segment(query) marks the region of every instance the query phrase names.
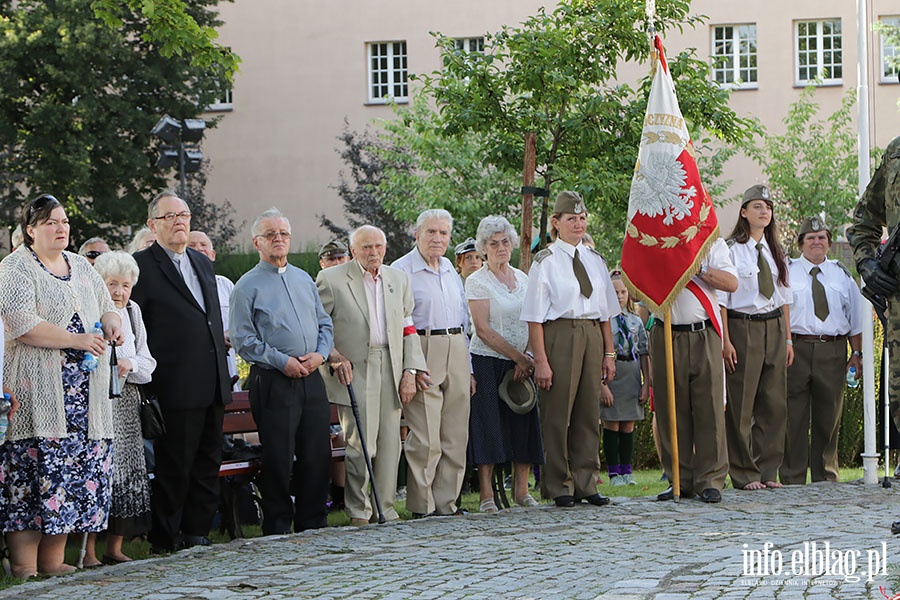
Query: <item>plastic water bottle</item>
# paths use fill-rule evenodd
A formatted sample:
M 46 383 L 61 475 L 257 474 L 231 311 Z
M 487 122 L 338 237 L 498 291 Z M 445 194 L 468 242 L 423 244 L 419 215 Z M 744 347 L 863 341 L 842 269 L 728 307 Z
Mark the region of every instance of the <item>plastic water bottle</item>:
M 10 394 L 4 392 L 2 400 L 0 400 L 0 445 L 4 444 L 9 421 L 9 413 L 11 409 L 11 398 Z
M 99 367 L 99 358 L 86 351 L 80 366 L 81 370 L 87 372 L 93 372 Z M 102 325 L 100 322 L 96 322 L 91 332 L 95 334 L 102 334 Z
M 846 379 L 846 383 L 849 388 L 857 388 L 859 385 L 859 380 L 857 377 L 857 372 L 855 366 L 851 366 L 847 372 Z

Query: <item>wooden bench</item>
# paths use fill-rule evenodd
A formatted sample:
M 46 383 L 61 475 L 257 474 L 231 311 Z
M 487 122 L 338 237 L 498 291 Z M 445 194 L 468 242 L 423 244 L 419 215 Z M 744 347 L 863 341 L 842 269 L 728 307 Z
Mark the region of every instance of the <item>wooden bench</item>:
M 223 504 L 223 527 L 229 534 L 232 539 L 244 537 L 240 522 L 238 502 L 236 502 L 238 489 L 248 480 L 255 488 L 255 479 L 262 466 L 262 461 L 258 457 L 248 459 L 223 460 L 220 465 L 219 474 Z M 224 407 L 223 434 L 230 435 L 257 433 L 257 427 L 250 406 L 248 391 L 232 392 L 232 403 Z M 343 435 L 330 435 L 331 445 L 332 461 L 344 461 L 346 453 Z M 336 405 L 330 405 L 330 425 L 339 425 Z M 248 476 L 237 480 L 233 478 L 242 475 Z

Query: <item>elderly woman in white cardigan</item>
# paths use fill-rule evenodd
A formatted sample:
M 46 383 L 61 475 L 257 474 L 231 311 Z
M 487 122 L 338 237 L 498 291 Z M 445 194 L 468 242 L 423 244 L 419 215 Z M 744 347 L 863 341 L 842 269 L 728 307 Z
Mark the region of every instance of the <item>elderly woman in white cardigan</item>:
M 150 528 L 150 488 L 141 430 L 139 385 L 149 383 L 157 363 L 150 353 L 147 343 L 147 335 L 140 307 L 130 299 L 131 292 L 139 277 L 139 268 L 134 258 L 126 252 L 116 251 L 103 254 L 95 260 L 94 266 L 106 284 L 122 322 L 124 341 L 116 350 L 118 367 L 116 374 L 124 383 L 120 397 L 113 400 L 113 456 L 112 501 L 107 532 L 107 543 L 102 563 L 115 564 L 132 560 L 122 550 L 123 539 L 146 533 Z M 84 563 L 85 568 L 101 565 L 95 551 L 96 534 L 90 533 Z
M 78 531 L 99 531 L 106 528 L 110 500 L 111 440 L 113 436 L 108 361 L 101 359 L 93 372 L 80 369 L 86 352 L 101 358 L 106 350 L 106 340 L 122 343 L 121 321 L 102 279 L 85 258 L 64 250 L 69 245 L 69 223 L 62 206 L 53 196 L 41 195 L 27 206 L 21 220 L 25 243 L 0 262 L 0 312 L 6 327 L 4 381 L 19 398 L 20 408 L 7 433 L 7 442 L 0 447 L 0 528 L 7 533 L 13 577 L 26 578 L 38 574 L 61 574 L 76 570 L 63 562 L 67 533 Z M 102 324 L 103 335 L 90 333 L 96 321 Z

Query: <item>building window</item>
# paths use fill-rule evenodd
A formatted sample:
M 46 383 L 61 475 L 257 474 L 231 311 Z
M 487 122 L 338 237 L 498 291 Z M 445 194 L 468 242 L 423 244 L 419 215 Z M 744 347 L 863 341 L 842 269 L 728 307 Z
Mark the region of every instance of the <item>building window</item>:
M 741 24 L 737 25 L 713 26 L 712 31 L 712 65 L 714 78 L 717 83 L 724 86 L 738 88 L 757 88 L 757 33 L 755 24 Z
M 797 85 L 824 84 L 840 84 L 842 80 L 842 54 L 841 19 L 833 20 L 807 21 L 796 21 L 796 66 L 795 77 Z
M 394 42 L 368 43 L 369 75 L 369 103 L 384 103 L 389 100 L 405 102 L 408 98 L 407 46 L 406 41 L 398 41 Z
M 890 40 L 883 30 L 880 35 L 881 43 L 881 68 L 880 70 L 882 83 L 898 83 L 898 71 L 900 71 L 900 47 L 895 43 L 900 31 L 895 31 L 894 40 Z M 900 17 L 895 16 L 893 17 L 883 17 L 879 20 L 884 26 L 895 28 L 900 28 Z
M 472 38 L 459 38 L 455 39 L 455 45 L 456 49 L 471 52 L 484 52 L 484 37 L 474 37 Z
M 222 93 L 221 97 L 210 104 L 207 108 L 208 111 L 229 111 L 233 110 L 233 90 L 229 88 Z

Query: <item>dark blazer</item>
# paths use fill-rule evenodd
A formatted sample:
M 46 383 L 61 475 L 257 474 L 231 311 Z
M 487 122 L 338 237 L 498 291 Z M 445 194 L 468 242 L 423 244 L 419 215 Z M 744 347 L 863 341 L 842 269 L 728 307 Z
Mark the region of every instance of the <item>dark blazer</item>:
M 208 407 L 216 401 L 227 405 L 231 400 L 231 382 L 226 362 L 226 350 L 216 281 L 212 262 L 203 254 L 190 248 L 185 250 L 199 279 L 206 307 L 206 314 L 202 310 L 166 252 L 159 244 L 155 243 L 150 247 L 133 255 L 140 269 L 138 283 L 134 286 L 131 298 L 141 306 L 146 327 L 149 350 L 158 363 L 148 388 L 158 396 L 161 405 L 169 410 L 187 409 Z

